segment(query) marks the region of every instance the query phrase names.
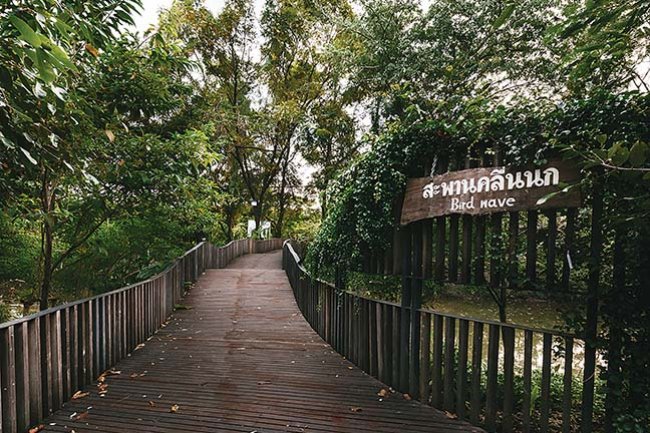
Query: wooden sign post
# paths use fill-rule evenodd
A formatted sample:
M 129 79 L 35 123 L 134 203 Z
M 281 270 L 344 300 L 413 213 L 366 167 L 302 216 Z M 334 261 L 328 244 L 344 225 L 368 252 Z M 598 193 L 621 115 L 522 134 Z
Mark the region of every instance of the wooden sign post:
M 401 216 L 401 225 L 424 219 L 453 214 L 464 214 L 475 215 L 536 209 L 568 208 L 579 207 L 581 203 L 580 189 L 576 185 L 580 179 L 579 169 L 566 161 L 558 161 L 539 168 L 522 169 L 506 167 L 484 167 L 450 172 L 431 177 L 416 178 L 408 180 Z

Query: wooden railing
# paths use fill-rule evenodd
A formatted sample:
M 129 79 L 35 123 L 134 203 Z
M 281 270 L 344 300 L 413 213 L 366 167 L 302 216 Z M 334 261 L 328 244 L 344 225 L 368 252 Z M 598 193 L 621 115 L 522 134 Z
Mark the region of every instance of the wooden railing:
M 155 333 L 167 319 L 185 292 L 186 284 L 195 282 L 207 268 L 223 268 L 235 258 L 253 252 L 264 252 L 282 247 L 282 240 L 276 239 L 261 241 L 245 239 L 233 241 L 220 248 L 205 242 L 200 243 L 177 259 L 164 271 L 144 281 L 107 293 L 48 309 L 26 317 L 0 325 L 0 433 L 11 433 L 25 431 L 59 408 L 76 392 L 126 356 Z
M 490 321 L 465 318 L 423 309 L 414 310 L 394 303 L 378 301 L 358 296 L 310 276 L 301 263 L 291 244 L 288 240 L 283 247 L 283 264 L 300 310 L 315 331 L 337 351 L 368 373 L 396 390 L 481 427 L 490 432 L 575 432 L 581 430 L 581 414 L 594 408 L 582 408 L 579 389 L 584 378 L 574 377 L 574 353 L 580 354 L 583 342 L 568 334 Z M 416 314 L 416 328 L 411 327 L 410 314 Z M 589 424 L 581 431 L 593 431 Z

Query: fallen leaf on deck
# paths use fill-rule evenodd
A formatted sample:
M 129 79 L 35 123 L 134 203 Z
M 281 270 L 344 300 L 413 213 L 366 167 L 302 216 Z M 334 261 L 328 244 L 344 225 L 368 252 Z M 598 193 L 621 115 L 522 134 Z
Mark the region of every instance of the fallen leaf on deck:
M 134 351 L 137 350 L 141 349 L 141 348 L 145 347 L 145 343 L 142 343 L 137 346 L 136 347 L 134 350 Z
M 149 401 L 148 403 L 150 407 L 155 407 L 155 402 L 153 401 Z
M 179 405 L 175 404 L 170 407 L 170 413 L 174 413 L 178 412 L 179 408 L 180 408 Z
M 269 381 L 260 381 L 259 380 L 258 385 L 267 385 L 272 383 Z
M 411 396 L 408 394 L 403 394 L 404 399 L 408 401 L 412 400 Z
M 75 417 L 71 418 L 75 421 L 83 420 L 84 419 L 88 417 L 89 413 L 87 412 L 88 411 L 77 414 Z
M 91 393 L 87 392 L 84 392 L 80 390 L 79 390 L 72 396 L 72 400 L 75 400 L 80 399 L 86 397 Z
M 357 413 L 362 411 L 362 408 L 360 407 L 351 407 L 351 411 Z
M 447 418 L 452 419 L 457 419 L 458 417 L 458 416 L 447 411 L 444 411 L 444 412 L 447 417 Z
M 388 397 L 390 393 L 389 392 L 387 389 L 381 389 L 377 394 L 378 396 L 383 397 Z
M 39 425 L 30 429 L 29 432 L 30 433 L 37 433 L 44 429 L 46 427 L 42 424 Z

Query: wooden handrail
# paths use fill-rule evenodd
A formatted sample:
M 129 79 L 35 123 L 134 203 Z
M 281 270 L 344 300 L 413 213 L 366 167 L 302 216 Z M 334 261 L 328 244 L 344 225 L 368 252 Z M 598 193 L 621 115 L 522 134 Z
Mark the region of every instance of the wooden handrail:
M 173 261 L 165 270 L 145 280 L 109 292 L 50 308 L 23 318 L 0 324 L 0 433 L 15 433 L 27 430 L 58 409 L 77 391 L 90 383 L 103 372 L 125 357 L 160 329 L 183 296 L 186 284 L 195 282 L 206 269 L 226 267 L 234 258 L 254 252 L 264 252 L 283 247 L 281 238 L 259 241 L 248 239 L 233 240 L 221 248 L 204 241 L 198 244 Z

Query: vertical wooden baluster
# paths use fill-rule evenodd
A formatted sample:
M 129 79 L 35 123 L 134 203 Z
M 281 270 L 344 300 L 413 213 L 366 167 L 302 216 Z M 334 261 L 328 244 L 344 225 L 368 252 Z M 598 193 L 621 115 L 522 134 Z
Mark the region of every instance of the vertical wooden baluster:
M 73 394 L 79 389 L 78 380 L 78 365 L 79 367 L 78 358 L 78 304 L 71 307 L 69 311 L 70 315 L 69 335 L 70 339 L 70 389 Z
M 486 409 L 485 426 L 488 431 L 496 431 L 497 402 L 497 381 L 498 373 L 499 347 L 500 325 L 489 324 L 488 356 L 487 377 L 486 402 Z
M 41 357 L 40 361 L 41 365 L 41 374 L 43 415 L 47 416 L 51 413 L 53 396 L 51 380 L 52 376 L 51 365 L 51 349 L 49 341 L 51 323 L 48 316 L 42 316 L 39 318 L 40 322 L 40 335 Z
M 483 366 L 483 323 L 474 321 L 472 343 L 472 376 L 471 391 L 470 414 L 470 421 L 474 424 L 478 424 L 481 412 L 481 370 Z
M 563 398 L 562 421 L 562 433 L 570 433 L 572 425 L 571 419 L 572 403 L 572 386 L 573 352 L 574 341 L 572 337 L 565 337 L 565 357 L 563 383 Z
M 16 376 L 15 353 L 15 330 L 12 325 L 4 329 L 0 329 L 0 347 L 3 351 L 0 351 L 0 400 L 2 400 L 2 412 L 0 420 L 3 427 L 3 432 L 18 433 L 18 427 L 16 423 L 17 415 L 16 408 L 17 402 L 16 397 Z
M 467 385 L 467 374 L 468 352 L 469 330 L 469 321 L 465 319 L 459 319 L 459 334 L 458 357 L 458 361 L 456 383 L 456 413 L 460 419 L 464 419 L 466 415 Z
M 455 404 L 454 399 L 454 376 L 455 367 L 454 363 L 455 353 L 455 337 L 456 319 L 451 317 L 445 317 L 444 362 L 444 373 L 443 377 L 444 391 L 444 401 L 443 406 L 448 412 L 453 412 Z
M 419 400 L 425 404 L 429 404 L 429 401 L 431 393 L 429 384 L 431 379 L 431 318 L 430 314 L 425 312 L 421 316 L 421 329 L 420 360 Z
M 29 365 L 30 416 L 31 424 L 43 418 L 43 393 L 41 363 L 41 342 L 40 319 L 36 318 L 28 322 L 29 358 L 31 361 Z
M 413 274 L 413 267 L 412 256 L 414 248 L 413 241 L 413 234 L 418 232 L 411 223 L 402 229 L 402 249 L 403 253 L 402 260 L 401 312 L 400 331 L 400 346 L 399 350 L 400 358 L 400 378 L 398 390 L 405 393 L 409 392 L 409 368 L 410 354 L 409 350 L 410 346 L 409 342 L 410 334 L 410 313 L 409 309 L 411 305 L 412 289 L 413 282 L 412 278 Z
M 402 309 L 396 306 L 392 306 L 392 322 L 393 326 L 392 333 L 392 372 L 393 370 L 392 379 L 392 386 L 397 389 L 400 383 L 400 360 L 401 362 L 400 351 L 401 346 L 400 343 L 400 329 Z
M 51 380 L 52 396 L 53 397 L 51 411 L 58 410 L 63 402 L 62 377 L 61 339 L 61 321 L 60 310 L 48 315 L 51 321 L 49 338 L 50 342 L 50 348 L 52 356 L 51 360 L 52 364 L 51 368 L 52 374 Z
M 443 317 L 437 314 L 433 314 L 433 323 L 434 341 L 432 375 L 432 405 L 437 408 L 442 408 L 442 401 L 443 379 L 442 371 L 443 359 Z
M 392 373 L 394 368 L 393 365 L 393 308 L 389 305 L 383 305 L 383 311 L 385 314 L 385 322 L 384 327 L 385 343 L 384 347 L 386 364 L 386 370 L 384 382 L 392 386 L 394 385 Z
M 378 302 L 374 303 L 375 313 L 375 321 L 372 325 L 376 327 L 376 333 L 377 341 L 376 339 L 377 357 L 377 377 L 380 381 L 385 382 L 385 350 L 384 352 L 385 344 L 383 321 L 385 320 L 383 312 L 383 303 Z
M 552 334 L 544 333 L 543 336 L 543 350 L 542 373 L 542 377 L 540 401 L 541 402 L 540 409 L 540 433 L 547 433 L 549 430 L 550 404 L 551 378 L 551 366 Z
M 378 355 L 380 351 L 378 348 L 378 337 L 377 314 L 377 303 L 373 301 L 368 301 L 369 312 L 367 326 L 369 330 L 370 338 L 369 337 L 370 348 L 369 353 L 370 357 L 369 374 L 377 378 L 379 377 L 378 370 Z
M 72 350 L 71 339 L 71 314 L 72 308 L 69 307 L 62 310 L 62 344 L 63 380 L 63 400 L 68 401 L 74 392 L 71 386 L 71 354 Z
M 17 427 L 19 431 L 26 431 L 30 426 L 30 395 L 29 366 L 30 362 L 29 357 L 29 335 L 27 322 L 23 322 L 15 326 L 15 333 L 14 337 L 15 343 L 15 361 L 16 391 L 16 411 Z M 2 385 L 0 383 L 0 390 Z
M 504 326 L 502 327 L 504 354 L 504 385 L 503 414 L 502 429 L 503 433 L 511 433 L 513 430 L 513 418 L 514 396 L 514 377 L 515 333 L 514 327 Z
M 530 418 L 531 408 L 532 380 L 532 360 L 533 338 L 533 332 L 529 330 L 524 330 L 524 349 L 523 372 L 523 391 L 522 414 L 522 423 L 523 433 L 529 433 L 531 425 L 531 416 Z
M 481 408 L 481 379 L 482 361 L 483 331 L 483 323 L 479 322 L 474 322 L 473 327 L 472 357 L 471 386 L 470 420 L 475 425 L 479 423 Z

